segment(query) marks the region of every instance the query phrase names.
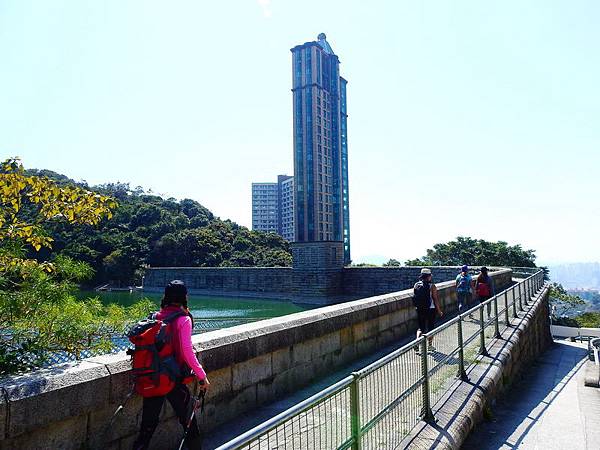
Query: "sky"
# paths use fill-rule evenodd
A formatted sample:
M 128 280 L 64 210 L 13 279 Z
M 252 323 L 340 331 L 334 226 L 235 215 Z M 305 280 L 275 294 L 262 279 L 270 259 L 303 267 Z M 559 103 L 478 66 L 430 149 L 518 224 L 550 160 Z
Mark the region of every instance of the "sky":
M 536 250 L 539 264 L 600 261 L 598 226 L 600 215 L 600 57 L 600 3 L 595 1 L 370 1 L 256 0 L 206 1 L 56 0 L 50 1 L 0 0 L 0 157 L 21 156 L 25 167 L 50 169 L 92 184 L 121 181 L 170 197 L 195 199 L 221 217 L 251 226 L 251 182 L 274 181 L 278 174 L 292 174 L 292 133 L 291 48 L 324 33 L 341 61 L 341 73 L 348 83 L 348 132 L 352 258 L 356 262 L 380 262 L 389 258 L 404 260 L 421 256 L 435 244 L 462 236 L 507 242 Z

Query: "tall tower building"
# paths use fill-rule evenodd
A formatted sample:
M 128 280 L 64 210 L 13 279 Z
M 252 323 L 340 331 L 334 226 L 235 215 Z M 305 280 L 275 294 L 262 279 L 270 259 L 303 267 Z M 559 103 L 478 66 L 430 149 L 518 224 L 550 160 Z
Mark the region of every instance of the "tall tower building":
M 325 34 L 320 33 L 317 41 L 307 42 L 292 48 L 293 83 L 294 178 L 296 199 L 295 212 L 296 241 L 301 242 L 326 241 L 342 241 L 344 250 L 344 263 L 350 263 L 350 242 L 346 95 L 346 80 L 339 75 L 339 66 L 340 62 L 327 41 Z

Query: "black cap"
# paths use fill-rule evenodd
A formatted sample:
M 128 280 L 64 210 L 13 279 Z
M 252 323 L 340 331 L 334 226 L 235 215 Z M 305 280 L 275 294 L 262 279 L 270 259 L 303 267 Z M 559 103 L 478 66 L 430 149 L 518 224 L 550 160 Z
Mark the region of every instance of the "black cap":
M 172 280 L 165 288 L 164 295 L 163 304 L 178 303 L 185 304 L 187 301 L 187 288 L 184 282 L 180 280 Z

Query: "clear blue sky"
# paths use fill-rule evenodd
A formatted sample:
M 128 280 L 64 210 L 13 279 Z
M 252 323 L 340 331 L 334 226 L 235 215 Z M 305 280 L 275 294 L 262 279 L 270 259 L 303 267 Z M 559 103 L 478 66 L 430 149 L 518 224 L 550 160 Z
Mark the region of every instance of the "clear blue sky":
M 599 217 L 600 119 L 600 3 L 593 1 L 384 1 L 241 0 L 235 1 L 0 1 L 0 156 L 20 155 L 27 167 L 48 168 L 92 184 L 114 181 L 130 182 L 169 196 L 196 199 L 222 217 L 250 226 L 250 182 L 274 180 L 278 173 L 292 173 L 291 47 L 325 33 L 342 63 L 341 72 L 348 81 L 350 195 L 353 260 L 403 259 L 422 255 L 427 247 L 463 235 L 520 244 L 537 250 L 540 262 L 600 261 Z

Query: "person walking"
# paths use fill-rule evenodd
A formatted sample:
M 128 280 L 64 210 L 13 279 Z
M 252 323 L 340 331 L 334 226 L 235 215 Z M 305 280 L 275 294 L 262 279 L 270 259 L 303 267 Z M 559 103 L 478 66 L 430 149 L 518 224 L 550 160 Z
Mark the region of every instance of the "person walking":
M 480 268 L 480 273 L 477 277 L 475 284 L 475 290 L 480 304 L 484 302 L 489 299 L 495 295 L 495 288 L 493 280 L 488 274 L 488 269 L 484 266 Z M 487 316 L 489 320 L 491 313 L 491 303 L 487 303 Z
M 471 302 L 472 298 L 472 291 L 474 287 L 475 283 L 472 277 L 469 273 L 469 269 L 468 265 L 463 265 L 461 269 L 461 273 L 457 275 L 455 282 L 456 290 L 457 294 L 458 306 L 459 313 L 462 313 L 463 308 L 467 309 Z
M 436 313 L 441 317 L 443 314 L 440 304 L 437 287 L 432 282 L 432 274 L 430 268 L 422 268 L 419 281 L 414 286 L 414 291 L 413 302 L 416 309 L 418 321 L 418 328 L 416 334 L 417 339 L 423 334 L 430 332 L 435 328 Z M 429 350 L 435 351 L 433 344 L 433 336 L 429 337 Z M 414 349 L 419 352 L 418 346 Z
M 173 280 L 165 288 L 160 311 L 152 316 L 156 319 L 167 322 L 166 332 L 172 346 L 175 358 L 184 373 L 190 374 L 190 369 L 198 382 L 199 388 L 205 393 L 210 384 L 205 372 L 198 360 L 194 351 L 191 339 L 193 326 L 193 322 L 187 305 L 188 295 L 187 289 L 183 281 Z M 160 413 L 166 399 L 170 402 L 185 432 L 187 430 L 185 441 L 186 449 L 201 449 L 200 432 L 195 415 L 190 423 L 190 416 L 193 408 L 194 400 L 185 382 L 194 378 L 189 378 L 177 381 L 174 388 L 164 396 L 144 397 L 140 432 L 133 446 L 133 450 L 144 450 L 148 448 L 153 434 L 158 424 Z

